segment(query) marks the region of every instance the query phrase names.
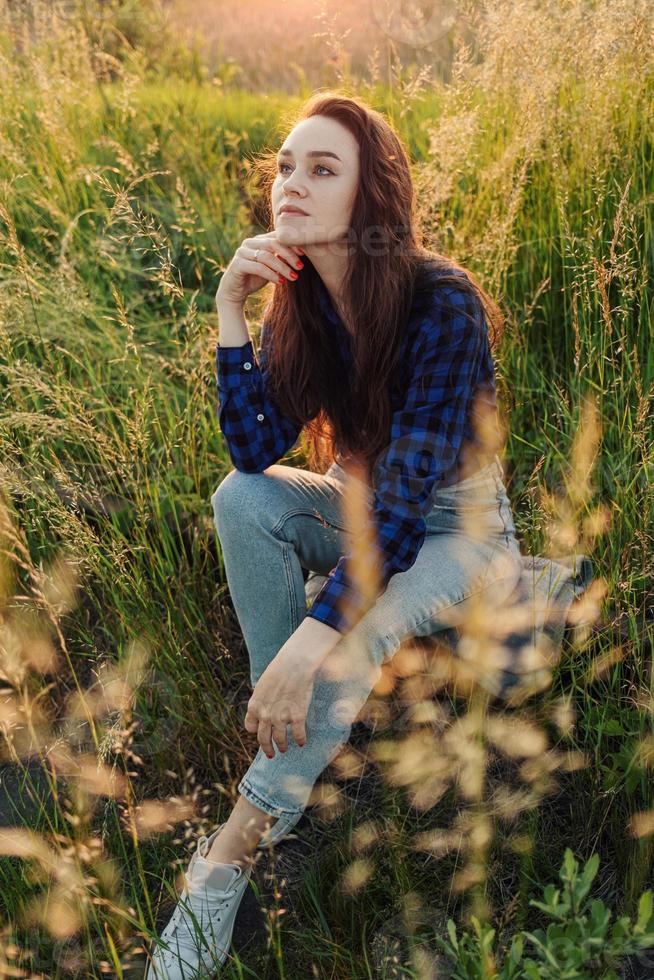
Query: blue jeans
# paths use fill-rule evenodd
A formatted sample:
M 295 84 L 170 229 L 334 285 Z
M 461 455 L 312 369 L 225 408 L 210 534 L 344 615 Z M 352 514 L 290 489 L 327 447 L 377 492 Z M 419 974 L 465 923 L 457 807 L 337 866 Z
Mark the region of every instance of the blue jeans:
M 405 640 L 456 627 L 457 616 L 465 617 L 465 600 L 491 587 L 499 603 L 514 589 L 522 571 L 522 561 L 499 455 L 490 464 L 457 484 L 438 490 L 426 522 L 426 538 L 412 567 L 391 577 L 386 589 L 352 630 L 339 641 L 325 663 L 340 649 L 353 669 L 337 680 L 318 670 L 306 722 L 306 744 L 299 748 L 289 729 L 288 748 L 269 759 L 260 747 L 237 790 L 257 807 L 293 825 L 304 811 L 317 778 L 349 739 L 352 724 L 381 673 L 381 665 L 390 660 Z M 305 571 L 326 575 L 348 548 L 342 501 L 347 474 L 335 461 L 324 475 L 288 465 L 273 464 L 260 474 L 230 470 L 211 497 L 215 523 L 222 550 L 227 584 L 248 652 L 252 687 L 305 616 L 309 603 L 305 589 Z M 470 531 L 470 514 L 477 515 L 476 531 Z M 370 505 L 373 490 L 361 483 Z

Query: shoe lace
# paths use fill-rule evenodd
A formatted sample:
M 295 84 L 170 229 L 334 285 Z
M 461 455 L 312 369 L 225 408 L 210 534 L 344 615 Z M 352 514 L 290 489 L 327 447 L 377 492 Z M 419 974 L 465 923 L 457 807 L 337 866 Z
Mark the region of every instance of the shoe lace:
M 200 950 L 203 960 L 210 945 L 205 934 L 209 922 L 218 925 L 221 919 L 220 913 L 226 910 L 229 903 L 239 891 L 238 887 L 222 891 L 206 889 L 189 891 L 189 882 L 183 890 L 164 935 L 160 936 L 164 941 L 164 948 L 159 951 L 165 961 L 173 961 L 177 953 L 191 954 L 192 959 L 203 944 L 206 948 L 204 953 Z M 207 837 L 201 837 L 199 843 L 199 853 L 204 854 L 203 841 L 207 841 Z

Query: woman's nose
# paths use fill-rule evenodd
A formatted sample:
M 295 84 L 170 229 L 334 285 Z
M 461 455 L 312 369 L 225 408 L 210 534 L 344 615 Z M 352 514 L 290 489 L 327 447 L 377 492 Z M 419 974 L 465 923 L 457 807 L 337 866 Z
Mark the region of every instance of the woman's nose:
M 293 190 L 302 189 L 302 177 L 296 177 L 294 173 L 293 175 L 289 175 L 285 181 L 282 185 L 282 191 L 286 193 Z

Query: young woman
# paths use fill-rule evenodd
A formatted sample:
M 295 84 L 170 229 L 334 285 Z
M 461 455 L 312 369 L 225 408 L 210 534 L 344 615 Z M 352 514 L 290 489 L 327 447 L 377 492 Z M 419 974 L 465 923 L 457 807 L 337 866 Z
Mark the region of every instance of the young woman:
M 216 350 L 220 424 L 234 466 L 212 495 L 215 522 L 222 549 L 228 585 L 249 654 L 252 686 L 244 727 L 257 735 L 260 750 L 239 784 L 239 798 L 229 817 L 210 837 L 201 837 L 188 869 L 183 894 L 157 945 L 148 977 L 182 978 L 227 960 L 236 913 L 250 876 L 254 851 L 279 839 L 302 816 L 315 781 L 350 736 L 351 725 L 386 663 L 406 639 L 450 627 L 469 598 L 489 588 L 508 595 L 521 574 L 522 564 L 498 450 L 500 442 L 488 319 L 498 340 L 501 313 L 466 270 L 419 245 L 409 160 L 400 140 L 385 118 L 360 100 L 322 92 L 310 99 L 274 158 L 264 158 L 272 216 L 270 232 L 243 240 L 218 286 L 219 341 Z M 278 283 L 263 318 L 260 352 L 256 357 L 243 312 L 246 297 L 270 282 Z M 373 521 L 356 536 L 345 521 L 345 494 L 358 486 Z M 303 432 L 308 438 L 310 469 L 279 464 Z M 306 603 L 305 572 L 327 576 L 311 603 Z M 474 506 L 483 534 L 470 530 L 465 517 Z

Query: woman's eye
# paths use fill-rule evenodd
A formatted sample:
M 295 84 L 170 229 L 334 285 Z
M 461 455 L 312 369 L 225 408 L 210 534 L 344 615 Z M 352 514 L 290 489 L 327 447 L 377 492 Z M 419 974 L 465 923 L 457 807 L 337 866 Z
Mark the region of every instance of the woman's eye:
M 316 165 L 316 169 L 322 169 L 326 171 L 330 174 L 334 173 L 326 167 L 322 165 Z M 278 170 L 283 172 L 283 168 L 288 166 L 290 165 L 282 163 L 278 165 Z

